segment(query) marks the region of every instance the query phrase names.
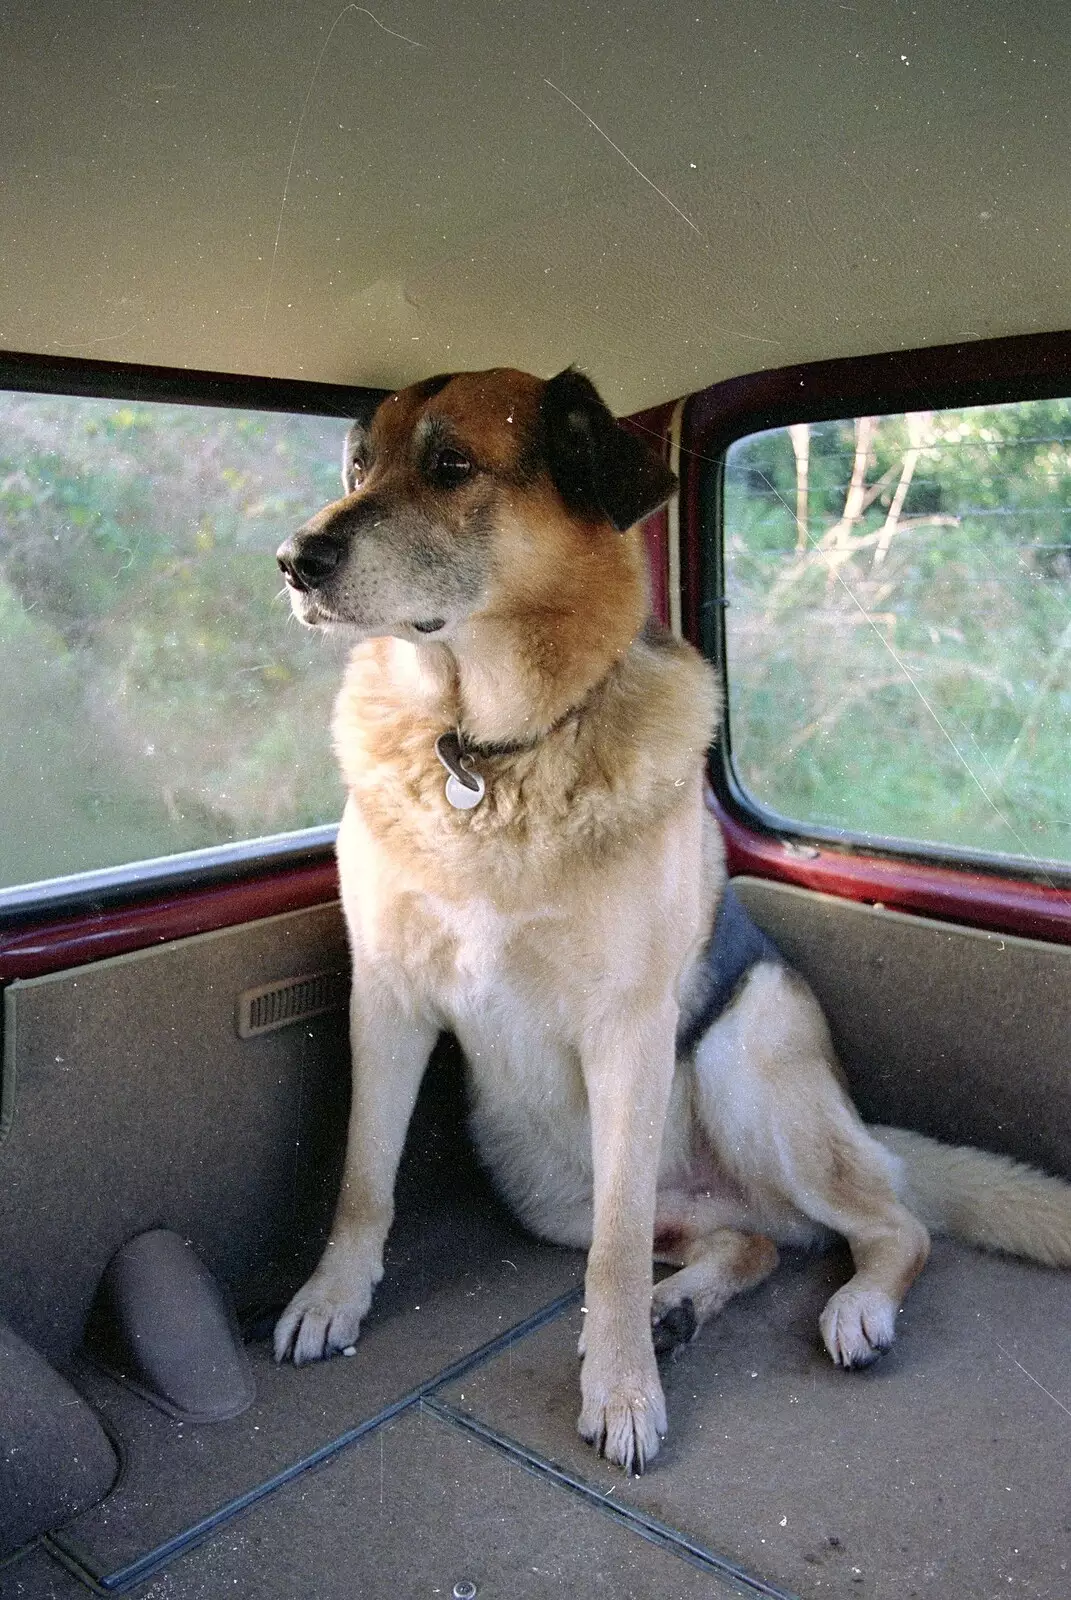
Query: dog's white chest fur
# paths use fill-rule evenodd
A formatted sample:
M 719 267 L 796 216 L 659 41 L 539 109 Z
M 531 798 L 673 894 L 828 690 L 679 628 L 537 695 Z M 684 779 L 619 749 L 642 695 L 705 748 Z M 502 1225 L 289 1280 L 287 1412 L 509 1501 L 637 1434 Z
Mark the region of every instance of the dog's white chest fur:
M 356 964 L 383 982 L 410 1012 L 457 1036 L 469 1068 L 473 1133 L 482 1158 L 514 1210 L 534 1231 L 563 1243 L 586 1244 L 591 1237 L 592 1131 L 581 1057 L 588 1033 L 644 986 L 654 948 L 664 960 L 671 948 L 686 949 L 697 917 L 696 890 L 682 885 L 678 859 L 671 851 L 635 868 L 644 876 L 644 917 L 637 917 L 626 903 L 634 874 L 624 860 L 578 894 L 579 872 L 565 875 L 558 892 L 547 893 L 534 878 L 525 892 L 483 893 L 470 876 L 468 893 L 450 884 L 436 892 L 398 858 L 378 848 L 356 803 L 351 803 L 339 834 L 340 868 Z M 679 1085 L 667 1125 L 662 1161 L 675 1170 L 687 1153 L 687 1095 Z
M 484 896 L 460 901 L 424 894 L 419 899 L 424 938 L 411 937 L 402 956 L 414 994 L 459 1041 L 467 1063 L 472 1132 L 482 1159 L 511 1208 L 534 1232 L 559 1243 L 586 1248 L 591 1239 L 592 1171 L 591 1121 L 576 1030 L 585 1010 L 576 990 L 594 986 L 582 963 L 569 917 L 552 909 L 504 914 Z M 688 1161 L 689 1088 L 679 1072 L 666 1125 L 661 1165 L 669 1171 L 680 1170 Z
M 460 902 L 425 895 L 421 904 L 431 946 L 451 951 L 452 960 L 410 970 L 411 980 L 440 1023 L 457 1037 L 467 1062 L 473 1132 L 482 1157 L 516 1212 L 533 1228 L 567 1243 L 585 1244 L 590 1234 L 591 1138 L 589 1114 L 575 1029 L 575 998 L 561 961 L 568 944 L 566 919 L 547 911 L 503 914 L 487 899 L 478 896 Z

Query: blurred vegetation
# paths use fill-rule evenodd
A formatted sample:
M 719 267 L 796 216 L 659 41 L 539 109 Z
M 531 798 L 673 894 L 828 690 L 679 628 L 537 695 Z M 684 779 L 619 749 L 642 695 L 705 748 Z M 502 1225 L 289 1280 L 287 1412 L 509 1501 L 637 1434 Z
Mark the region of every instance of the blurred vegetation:
M 760 803 L 787 816 L 843 829 L 1066 862 L 1071 854 L 1071 400 L 1054 400 L 818 424 L 756 435 L 733 446 L 726 472 L 725 511 L 731 747 L 738 778 Z
M 344 647 L 294 623 L 273 559 L 277 543 L 338 491 L 337 459 L 344 424 L 331 418 L 0 393 L 0 747 L 4 824 L 0 834 L 0 884 L 15 884 L 336 819 L 343 800 L 327 733 Z M 783 814 L 837 828 L 1071 861 L 1071 400 L 1042 402 L 777 429 L 736 444 L 726 470 L 725 510 L 731 739 L 738 777 L 759 802 Z
M 330 418 L 0 393 L 0 674 L 5 684 L 0 734 L 4 826 L 0 833 L 0 884 L 15 884 L 336 819 L 343 798 L 329 746 L 328 719 L 340 672 L 340 650 L 293 622 L 273 557 L 280 540 L 340 491 L 337 464 L 344 423 Z

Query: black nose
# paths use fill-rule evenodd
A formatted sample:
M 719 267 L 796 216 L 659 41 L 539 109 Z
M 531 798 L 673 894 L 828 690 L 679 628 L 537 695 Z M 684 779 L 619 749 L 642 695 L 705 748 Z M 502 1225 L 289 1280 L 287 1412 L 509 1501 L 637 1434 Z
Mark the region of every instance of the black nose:
M 277 553 L 277 561 L 289 585 L 300 591 L 308 591 L 320 587 L 340 563 L 343 552 L 341 542 L 325 534 L 296 534 L 283 543 Z

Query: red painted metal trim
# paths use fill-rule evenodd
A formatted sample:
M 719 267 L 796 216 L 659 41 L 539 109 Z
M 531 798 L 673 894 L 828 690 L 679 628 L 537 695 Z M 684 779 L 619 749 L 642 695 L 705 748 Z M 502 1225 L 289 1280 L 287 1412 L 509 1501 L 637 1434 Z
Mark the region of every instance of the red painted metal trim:
M 744 874 L 786 883 L 851 900 L 1003 933 L 1071 945 L 1071 891 L 908 859 L 879 857 L 813 846 L 804 847 L 752 830 L 709 793 L 707 803 L 720 821 L 726 844 L 727 865 L 731 876 Z
M 743 375 L 713 385 L 690 398 L 684 412 L 681 456 L 682 622 L 686 636 L 697 641 L 700 629 L 700 498 L 703 470 L 736 438 L 790 421 L 813 421 L 848 416 L 996 402 L 1005 399 L 1066 395 L 1071 389 L 1071 331 L 1057 331 L 823 361 Z
M 669 532 L 667 511 L 663 508 L 644 520 L 642 528 L 648 566 L 651 613 L 666 626 L 669 622 Z
M 652 613 L 667 627 L 670 621 L 669 594 L 669 521 L 667 508 L 662 508 L 644 521 L 643 527 L 649 566 Z M 666 460 L 669 456 L 669 435 L 674 403 L 667 403 L 621 419 L 624 426 L 660 452 Z
M 676 401 L 667 401 L 619 419 L 622 426 L 638 437 L 646 440 L 663 455 L 668 457 L 668 444 L 669 430 Z
M 702 466 L 702 452 L 695 442 L 698 436 L 692 420 L 693 401 L 684 407 L 681 438 L 680 535 L 681 625 L 684 636 L 694 642 L 700 638 L 700 608 L 702 599 L 700 586 L 702 525 L 701 492 L 703 479 Z
M 733 438 L 788 422 L 1071 393 L 1071 331 L 979 341 L 857 358 L 846 358 L 751 374 L 719 383 L 692 397 L 685 408 L 682 447 L 682 618 L 687 637 L 700 639 L 701 493 L 703 476 Z M 805 837 L 785 841 L 756 827 L 729 786 L 727 774 L 715 767 L 711 773 L 719 794 L 712 802 L 725 832 L 730 871 L 775 879 L 847 898 L 1000 932 L 1071 944 L 1071 891 L 979 870 L 969 865 L 941 865 L 904 855 L 875 856 L 858 847 L 833 848 Z
M 339 894 L 337 870 L 333 859 L 220 886 L 202 888 L 28 928 L 0 932 L 0 982 L 34 977 L 179 939 L 333 901 Z
M 1065 394 L 1071 379 L 1071 330 L 837 359 L 756 373 L 718 383 L 693 397 L 686 416 L 687 444 L 700 453 L 716 441 L 776 425 L 772 419 L 790 414 L 789 421 L 955 405 L 978 404 L 1010 398 Z
M 650 580 L 651 613 L 667 627 L 670 621 L 669 598 L 669 562 L 668 555 L 669 533 L 667 510 L 661 509 L 644 522 L 644 534 L 647 550 Z

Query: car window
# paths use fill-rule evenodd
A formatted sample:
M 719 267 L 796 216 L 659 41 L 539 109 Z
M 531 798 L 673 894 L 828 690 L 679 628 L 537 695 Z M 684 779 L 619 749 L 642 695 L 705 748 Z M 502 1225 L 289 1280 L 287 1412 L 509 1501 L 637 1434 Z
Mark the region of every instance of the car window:
M 1071 400 L 1050 399 L 777 427 L 739 440 L 728 451 L 724 484 L 724 552 L 730 760 L 737 784 L 758 806 L 800 824 L 1041 861 L 1071 862 Z
M 4 685 L 0 737 L 4 827 L 0 828 L 0 888 L 331 821 L 342 804 L 327 732 L 330 703 L 339 674 L 339 651 L 293 622 L 274 560 L 276 545 L 326 500 L 338 496 L 338 454 L 345 423 L 331 417 L 5 392 L 0 394 L 0 675 Z

